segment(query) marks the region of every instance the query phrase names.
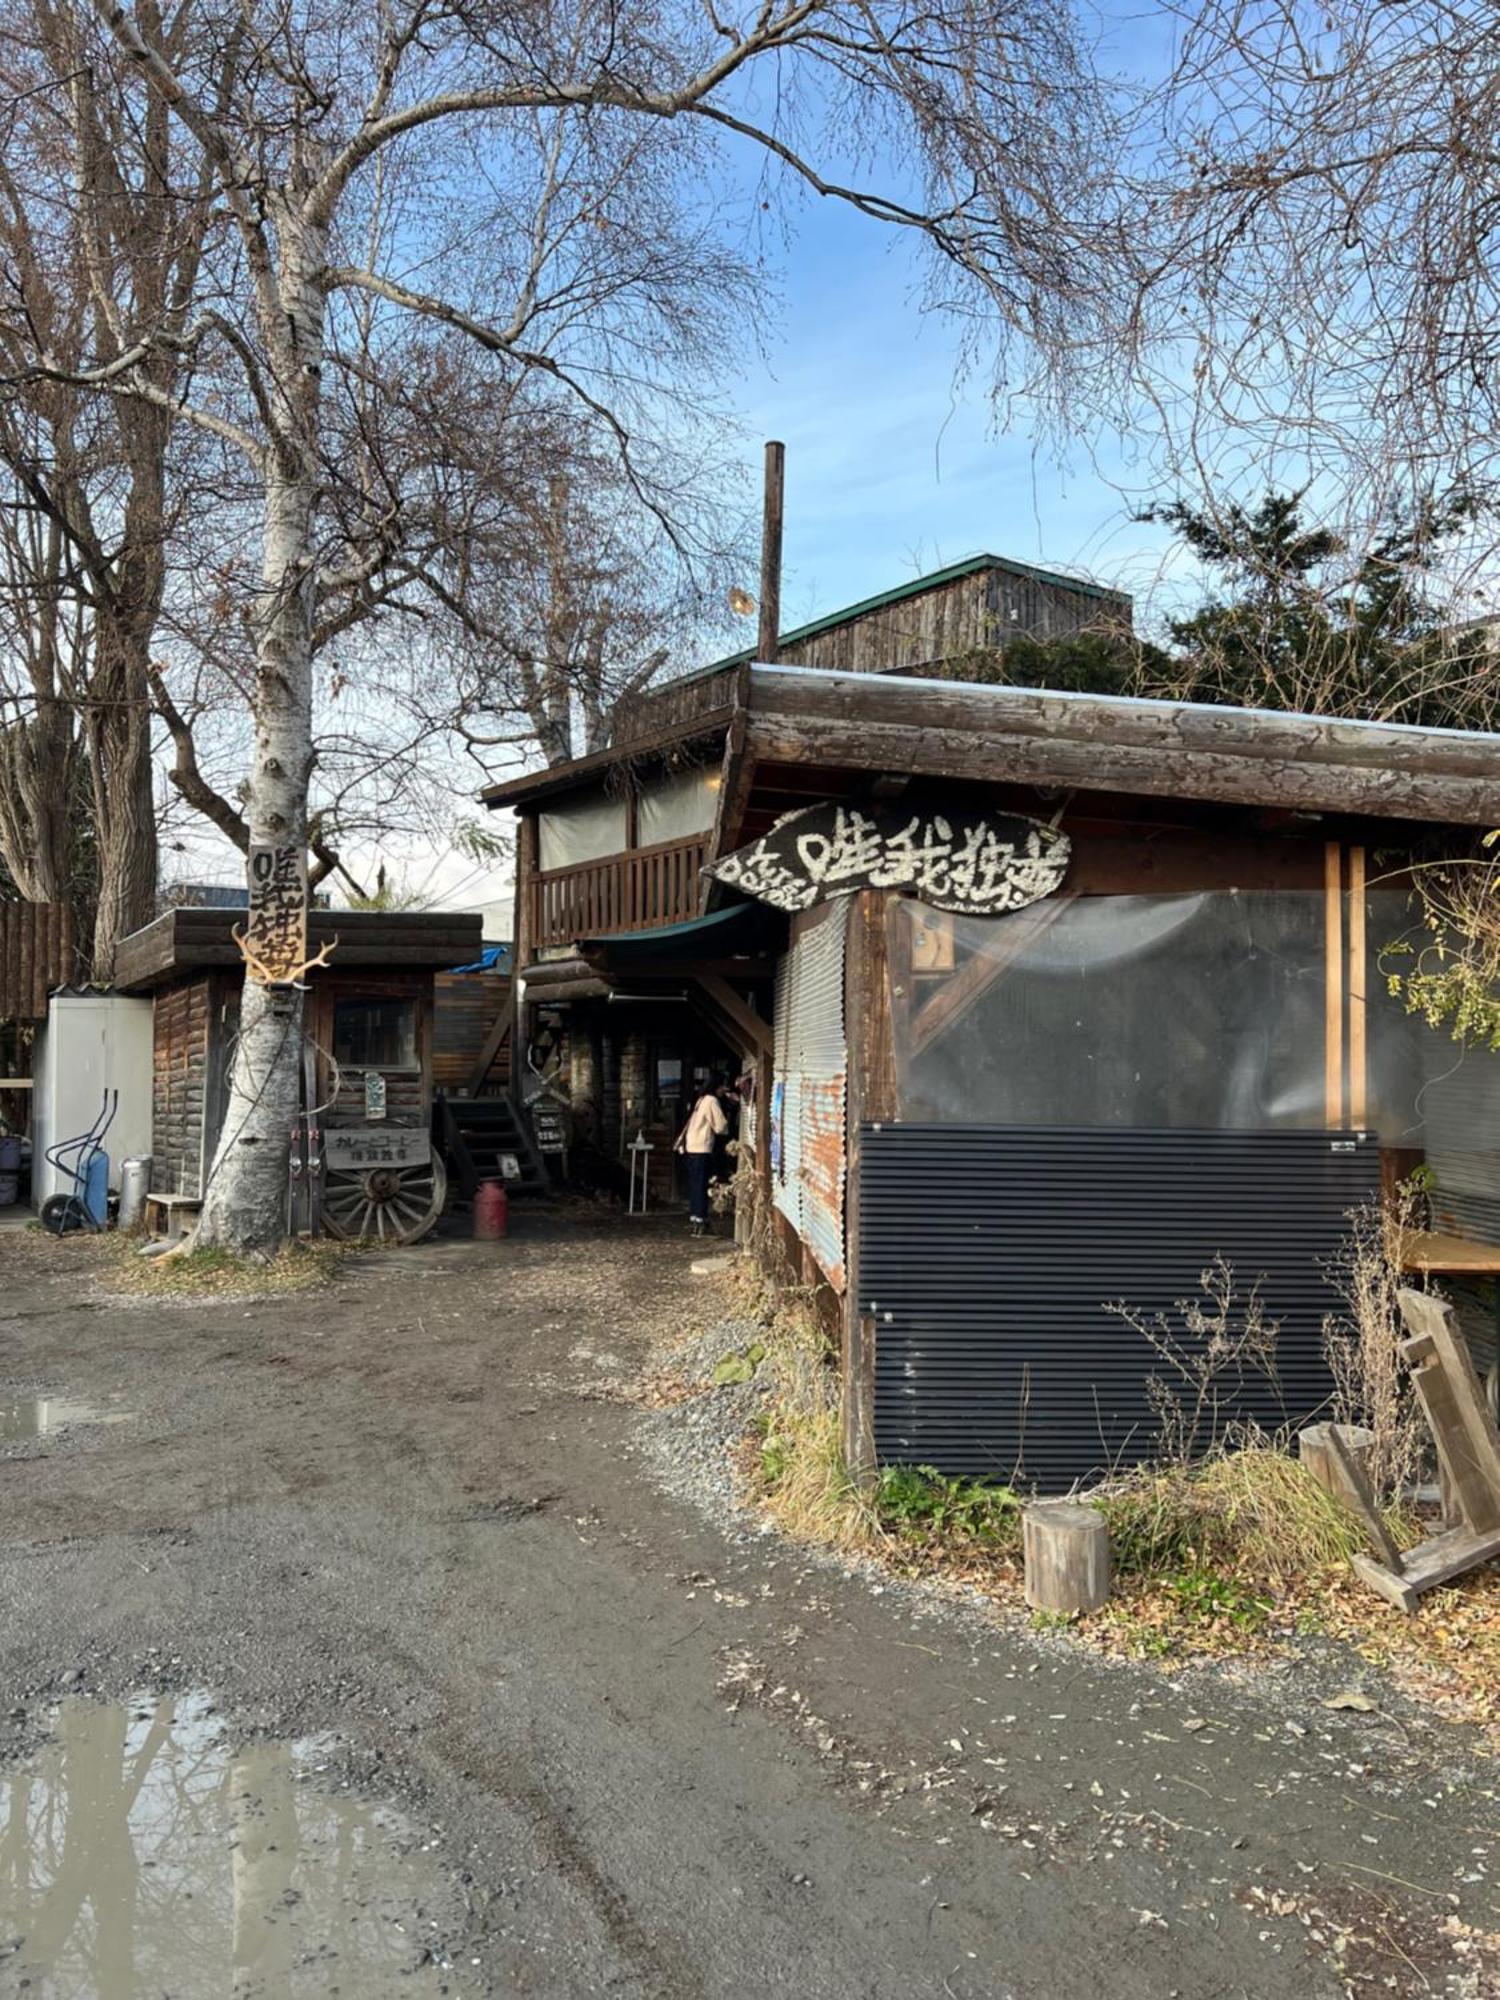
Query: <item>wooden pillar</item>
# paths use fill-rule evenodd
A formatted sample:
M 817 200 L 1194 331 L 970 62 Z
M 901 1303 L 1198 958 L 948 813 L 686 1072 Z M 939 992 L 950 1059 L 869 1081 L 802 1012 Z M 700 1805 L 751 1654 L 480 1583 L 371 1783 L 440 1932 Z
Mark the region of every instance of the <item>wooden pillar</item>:
M 887 935 L 887 896 L 868 890 L 859 893 L 849 919 L 845 976 L 845 1011 L 848 1064 L 846 1131 L 846 1280 L 841 1368 L 841 1427 L 844 1458 L 851 1479 L 864 1490 L 872 1486 L 877 1474 L 873 1422 L 875 1322 L 861 1313 L 859 1297 L 859 1200 L 861 1157 L 860 1125 L 894 1119 L 897 1110 Z
M 517 1105 L 524 1101 L 526 1070 L 525 1053 L 530 1041 L 530 1006 L 522 1001 L 522 975 L 534 952 L 533 906 L 538 858 L 538 830 L 536 813 L 524 812 L 518 815 L 512 957 L 511 1013 L 512 1017 L 510 1095 Z
M 1348 945 L 1348 1011 L 1349 1122 L 1354 1129 L 1363 1129 L 1368 1113 L 1366 896 L 1366 855 L 1363 846 L 1354 846 L 1349 851 Z
M 1345 973 L 1343 945 L 1343 922 L 1342 849 L 1340 843 L 1332 842 L 1325 845 L 1325 1124 L 1328 1129 L 1341 1129 L 1344 1124 L 1344 1053 L 1343 1030 Z

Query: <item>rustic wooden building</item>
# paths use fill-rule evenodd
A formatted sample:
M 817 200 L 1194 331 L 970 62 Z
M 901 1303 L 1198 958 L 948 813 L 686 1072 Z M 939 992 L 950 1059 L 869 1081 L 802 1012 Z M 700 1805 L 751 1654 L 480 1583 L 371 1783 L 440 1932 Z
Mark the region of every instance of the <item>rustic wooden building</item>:
M 788 1257 L 839 1320 L 847 1455 L 857 1468 L 901 1460 L 1061 1487 L 1150 1448 L 1149 1349 L 1109 1307 L 1171 1314 L 1218 1258 L 1281 1326 L 1279 1375 L 1245 1386 L 1241 1412 L 1272 1426 L 1314 1413 L 1330 1389 L 1320 1352 L 1329 1260 L 1348 1231 L 1347 1212 L 1422 1161 L 1433 1180 L 1428 1230 L 1410 1248 L 1411 1268 L 1444 1283 L 1486 1285 L 1500 1268 L 1500 1058 L 1453 1046 L 1388 999 L 1384 955 L 1412 926 L 1410 862 L 1500 824 L 1500 738 L 815 668 L 736 668 L 727 704 L 666 722 L 659 737 L 493 789 L 521 817 L 518 963 L 529 1013 L 544 1006 L 575 1051 L 596 1120 L 611 1063 L 649 1113 L 655 1062 L 673 1079 L 687 1053 L 686 1013 L 755 1074 L 757 1161 Z M 654 788 L 698 786 L 696 819 L 677 822 L 677 863 L 640 845 L 640 804 Z M 595 836 L 586 861 L 561 853 L 552 819 Z M 1492 1295 L 1472 1327 L 1495 1376 Z M 684 869 L 701 853 L 709 870 L 696 897 Z M 635 1107 L 603 1135 L 617 1146 L 632 1132 Z
M 303 1020 L 326 1155 L 323 1202 L 325 1224 L 336 1234 L 409 1236 L 442 1210 L 447 1170 L 430 1137 L 438 1077 L 471 1074 L 497 1014 L 509 1015 L 509 977 L 476 975 L 455 1005 L 449 971 L 476 958 L 481 944 L 479 916 L 467 913 L 314 911 L 308 917 L 311 948 L 338 939 L 329 963 L 309 973 Z M 199 1201 L 224 1119 L 243 972 L 232 929 L 243 917 L 231 910 L 178 907 L 119 944 L 116 981 L 123 991 L 152 995 L 154 1006 L 152 1193 L 187 1207 Z

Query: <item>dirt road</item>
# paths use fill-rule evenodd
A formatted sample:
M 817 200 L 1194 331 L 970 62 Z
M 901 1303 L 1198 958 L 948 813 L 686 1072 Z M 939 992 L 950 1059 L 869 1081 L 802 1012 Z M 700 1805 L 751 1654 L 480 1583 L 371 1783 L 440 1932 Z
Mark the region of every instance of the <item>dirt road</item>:
M 1350 1991 L 1494 1993 L 1469 1930 L 1498 1930 L 1495 1766 L 1471 1737 L 1409 1715 L 1328 1712 L 1295 1680 L 1170 1682 L 1155 1670 L 1105 1666 L 1071 1648 L 845 1577 L 760 1533 L 726 1530 L 661 1493 L 638 1446 L 648 1419 L 598 1386 L 640 1362 L 647 1331 L 705 1310 L 676 1235 L 532 1219 L 505 1245 L 444 1244 L 355 1261 L 330 1292 L 263 1303 L 100 1304 L 76 1258 L 55 1262 L 0 1238 L 0 1382 L 61 1393 L 121 1419 L 0 1447 L 0 1764 L 27 1754 L 60 1694 L 204 1689 L 237 1732 L 336 1738 L 329 1770 L 441 1832 L 448 1935 L 468 1993 L 591 1995 L 1067 2000 L 1341 1994 Z

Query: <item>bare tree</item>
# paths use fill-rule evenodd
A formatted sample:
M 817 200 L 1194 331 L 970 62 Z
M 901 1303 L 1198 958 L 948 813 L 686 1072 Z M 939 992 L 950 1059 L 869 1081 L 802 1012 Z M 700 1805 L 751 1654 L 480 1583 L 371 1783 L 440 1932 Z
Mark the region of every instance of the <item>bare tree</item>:
M 537 420 L 550 404 L 614 454 L 637 499 L 681 542 L 691 534 L 664 448 L 688 384 L 698 405 L 752 295 L 730 215 L 713 193 L 752 148 L 778 182 L 912 234 L 931 254 L 931 303 L 958 311 L 996 352 L 1056 358 L 1102 308 L 1113 275 L 1092 224 L 1112 149 L 1109 109 L 1088 75 L 1077 25 L 1062 9 L 1021 0 L 1000 15 L 969 0 L 943 0 L 916 16 L 888 6 L 789 0 L 736 16 L 612 0 L 548 0 L 522 15 L 489 4 L 332 0 L 310 12 L 252 4 L 176 26 L 147 5 L 95 0 L 99 17 L 225 221 L 201 267 L 136 336 L 75 357 L 38 338 L 28 371 L 172 416 L 238 465 L 261 526 L 254 599 L 253 749 L 242 814 L 253 839 L 292 844 L 307 839 L 319 632 L 378 601 L 431 611 L 455 576 L 451 546 L 412 561 L 413 526 L 436 496 L 412 444 L 474 379 L 491 405 Z M 226 1127 L 203 1206 L 202 1241 L 260 1251 L 283 1234 L 282 1139 L 296 1104 L 299 1015 L 247 984 Z M 413 323 L 432 343 L 434 394 L 389 356 L 410 354 Z M 873 160 L 902 163 L 891 192 L 874 183 Z M 191 385 L 162 386 L 158 369 L 190 367 Z
M 0 18 L 0 99 L 6 106 L 0 200 L 0 460 L 8 475 L 6 551 L 12 667 L 3 684 L 19 797 L 49 792 L 53 809 L 73 807 L 74 731 L 81 737 L 98 868 L 92 955 L 97 976 L 109 977 L 117 938 L 155 915 L 157 861 L 147 669 L 165 584 L 173 498 L 167 461 L 184 368 L 182 305 L 193 297 L 215 203 L 211 179 L 197 158 L 179 172 L 180 134 L 165 102 L 115 78 L 106 42 L 76 11 L 41 0 L 10 0 Z M 85 377 L 115 382 L 129 372 L 132 393 L 99 397 Z M 179 46 L 185 6 L 172 23 L 151 17 L 169 46 Z M 45 828 L 50 854 L 37 882 L 55 877 L 56 829 Z M 8 841 L 24 839 L 28 826 L 19 818 L 7 828 Z M 34 801 L 25 816 L 40 827 L 48 811 Z

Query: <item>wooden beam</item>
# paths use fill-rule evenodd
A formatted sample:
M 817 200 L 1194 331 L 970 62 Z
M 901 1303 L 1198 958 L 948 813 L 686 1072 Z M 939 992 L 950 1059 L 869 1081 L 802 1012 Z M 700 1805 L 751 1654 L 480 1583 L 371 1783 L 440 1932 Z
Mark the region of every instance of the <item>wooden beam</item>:
M 1367 1118 L 1368 1092 L 1367 1015 L 1366 859 L 1365 848 L 1357 845 L 1349 849 L 1348 946 L 1348 1031 L 1349 1121 L 1355 1129 L 1363 1129 Z
M 469 1097 L 478 1096 L 490 1069 L 513 1028 L 512 1012 L 507 995 L 506 1002 L 497 1013 L 478 1057 L 466 1081 L 465 1094 Z
M 860 1311 L 858 1276 L 860 1255 L 859 1200 L 862 1163 L 861 1126 L 895 1118 L 897 1105 L 888 957 L 887 896 L 868 890 L 859 893 L 850 912 L 845 966 L 845 1014 L 848 1051 L 845 1208 L 846 1226 L 846 1275 L 841 1363 L 841 1441 L 846 1468 L 853 1483 L 868 1491 L 877 1478 L 873 1414 L 876 1330 L 872 1319 Z
M 1076 898 L 1075 892 L 1067 891 L 996 921 L 993 929 L 994 949 L 976 953 L 929 998 L 911 1023 L 910 1044 L 913 1054 L 921 1053 L 935 1037 L 953 1025 L 1014 963 L 1020 955 L 1059 919 Z
M 1344 1127 L 1344 1065 L 1343 1032 L 1345 966 L 1342 941 L 1342 848 L 1336 841 L 1325 844 L 1325 1124 L 1330 1130 Z
M 1490 826 L 1500 824 L 1500 739 L 1483 733 L 1432 730 L 1194 705 L 771 667 L 753 668 L 747 752 L 764 761 L 879 772 L 903 768 L 919 775 L 1049 785 L 1289 808 Z
M 772 1045 L 772 1031 L 768 1022 L 754 1012 L 721 975 L 710 972 L 699 972 L 696 981 L 715 1003 L 721 1012 L 739 1031 L 740 1052 L 749 1057 L 763 1055 Z

